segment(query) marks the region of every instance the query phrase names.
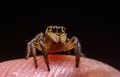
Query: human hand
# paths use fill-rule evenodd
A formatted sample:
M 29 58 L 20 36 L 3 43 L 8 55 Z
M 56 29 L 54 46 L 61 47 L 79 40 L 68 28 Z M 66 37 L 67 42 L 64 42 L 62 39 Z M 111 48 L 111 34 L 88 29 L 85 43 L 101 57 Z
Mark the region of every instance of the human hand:
M 50 65 L 50 69 L 52 70 L 48 71 L 45 63 L 44 60 L 43 56 L 41 56 L 37 57 L 38 68 L 35 68 L 34 62 L 32 57 L 28 58 L 28 60 L 22 59 L 18 59 L 9 61 L 1 62 L 0 65 L 0 77 L 120 77 L 120 71 L 119 71 L 116 69 L 106 64 L 99 61 L 97 61 L 92 59 L 81 57 L 80 60 L 79 68 L 76 68 L 75 65 L 75 58 L 74 56 L 66 55 L 49 55 L 48 60 L 49 58 Z

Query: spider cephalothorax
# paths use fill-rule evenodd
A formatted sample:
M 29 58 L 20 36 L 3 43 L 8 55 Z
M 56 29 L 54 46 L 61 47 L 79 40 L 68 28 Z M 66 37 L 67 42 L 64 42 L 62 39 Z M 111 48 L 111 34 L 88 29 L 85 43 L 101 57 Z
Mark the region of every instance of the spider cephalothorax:
M 68 51 L 72 49 L 74 49 L 74 52 L 76 57 L 75 61 L 76 59 L 76 67 L 80 66 L 79 65 L 79 61 L 81 56 L 84 56 L 81 51 L 81 46 L 79 41 L 77 37 L 73 36 L 70 40 L 67 36 L 67 33 L 65 31 L 65 27 L 61 26 L 48 26 L 46 29 L 45 33 L 42 33 L 42 32 L 37 35 L 36 34 L 36 38 L 35 36 L 31 41 L 27 43 L 27 53 L 26 58 L 28 58 L 31 52 L 32 52 L 34 60 L 34 62 L 36 66 L 37 67 L 38 67 L 37 63 L 36 54 L 36 49 L 37 49 L 42 52 L 45 60 L 45 62 L 49 71 L 50 71 L 49 63 L 48 58 L 48 53 L 63 52 Z
M 65 27 L 61 26 L 49 26 L 46 28 L 46 32 L 45 32 L 54 42 L 59 43 L 65 43 L 67 35 L 67 33 L 65 31 Z

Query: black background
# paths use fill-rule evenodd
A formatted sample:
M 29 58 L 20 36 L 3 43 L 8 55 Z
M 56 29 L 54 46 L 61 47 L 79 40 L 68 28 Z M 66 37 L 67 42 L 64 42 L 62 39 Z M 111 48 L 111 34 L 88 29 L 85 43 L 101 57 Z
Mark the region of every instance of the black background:
M 120 22 L 119 24 L 119 19 L 116 18 L 118 14 L 118 13 L 114 8 L 108 7 L 109 5 L 105 7 L 98 6 L 94 6 L 90 3 L 89 2 L 87 3 L 82 4 L 83 6 L 79 8 L 77 5 L 76 8 L 69 7 L 71 8 L 67 9 L 69 8 L 59 8 L 55 9 L 51 8 L 47 9 L 47 8 L 42 9 L 40 8 L 24 8 L 16 7 L 18 8 L 13 7 L 1 8 L 1 12 L 0 17 L 1 21 L 0 22 L 0 61 L 13 60 L 13 59 L 24 58 L 26 54 L 26 43 L 30 40 L 37 34 L 40 32 L 44 32 L 46 27 L 49 25 L 64 25 L 67 29 L 68 37 L 70 37 L 74 36 L 78 37 L 81 43 L 83 52 L 87 57 L 95 59 L 106 63 L 120 70 L 120 59 L 119 61 L 120 55 L 120 37 L 119 33 L 120 27 L 119 29 Z

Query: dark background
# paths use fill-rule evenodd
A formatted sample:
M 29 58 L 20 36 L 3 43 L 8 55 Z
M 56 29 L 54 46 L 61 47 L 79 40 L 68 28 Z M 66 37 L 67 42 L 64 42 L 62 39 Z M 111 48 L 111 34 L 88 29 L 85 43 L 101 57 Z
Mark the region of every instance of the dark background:
M 82 51 L 87 57 L 95 59 L 106 63 L 120 70 L 120 44 L 120 37 L 119 33 L 120 27 L 119 29 L 120 22 L 119 24 L 119 19 L 115 18 L 117 17 L 117 11 L 114 10 L 116 9 L 109 7 L 99 7 L 99 5 L 96 7 L 90 4 L 91 3 L 86 3 L 81 7 L 76 9 L 72 8 L 69 9 L 65 8 L 56 8 L 58 9 L 49 8 L 49 10 L 38 8 L 18 8 L 13 7 L 1 8 L 1 12 L 0 17 L 1 21 L 0 22 L 0 60 L 1 62 L 4 61 L 16 59 L 20 58 L 24 58 L 26 54 L 26 43 L 30 40 L 37 34 L 40 32 L 44 32 L 46 27 L 49 25 L 64 25 L 67 29 L 68 37 L 70 37 L 74 36 L 78 37 L 81 43 L 82 47 Z M 110 11 L 114 11 L 114 13 L 112 12 Z

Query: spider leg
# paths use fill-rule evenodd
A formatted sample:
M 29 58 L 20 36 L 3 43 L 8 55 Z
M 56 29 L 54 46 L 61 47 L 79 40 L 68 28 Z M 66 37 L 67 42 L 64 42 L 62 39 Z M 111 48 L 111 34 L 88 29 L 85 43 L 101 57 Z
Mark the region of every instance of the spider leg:
M 27 43 L 27 53 L 26 58 L 27 60 L 30 55 L 31 51 L 31 44 L 29 43 Z
M 43 34 L 44 33 L 39 33 L 38 35 L 29 42 L 27 44 L 27 53 L 26 58 L 27 60 L 31 53 L 32 53 L 35 66 L 36 66 L 36 69 L 38 67 L 37 62 L 36 53 L 36 49 L 37 47 L 40 51 L 41 49 L 42 48 L 38 48 L 40 47 L 36 45 L 37 41 L 38 43 L 40 39 L 41 41 Z
M 36 49 L 34 45 L 32 43 L 32 47 L 31 50 L 32 48 L 32 53 L 34 62 L 36 69 L 38 67 L 36 55 Z
M 76 57 L 76 67 L 78 68 L 79 67 L 80 57 L 83 56 L 84 56 L 82 52 L 81 51 L 81 46 L 79 41 L 77 37 L 74 37 L 70 40 L 73 40 L 74 48 L 74 53 Z
M 44 58 L 45 62 L 47 66 L 48 71 L 50 71 L 49 62 L 48 58 L 48 54 L 45 46 L 43 42 L 41 41 L 40 40 L 40 45 L 42 49 L 42 51 Z
M 34 43 L 29 42 L 27 45 L 27 53 L 26 58 L 27 60 L 31 53 L 32 53 L 35 66 L 36 66 L 36 69 L 38 67 L 37 62 L 36 53 L 36 49 L 34 45 Z
M 79 41 L 77 37 L 73 36 L 72 38 L 68 40 L 65 47 L 65 51 L 72 50 L 70 49 L 74 48 L 74 53 L 76 58 L 75 59 L 76 63 L 75 61 L 75 64 L 78 69 L 79 65 L 81 55 L 83 58 L 84 56 L 84 55 L 81 51 L 81 46 Z

